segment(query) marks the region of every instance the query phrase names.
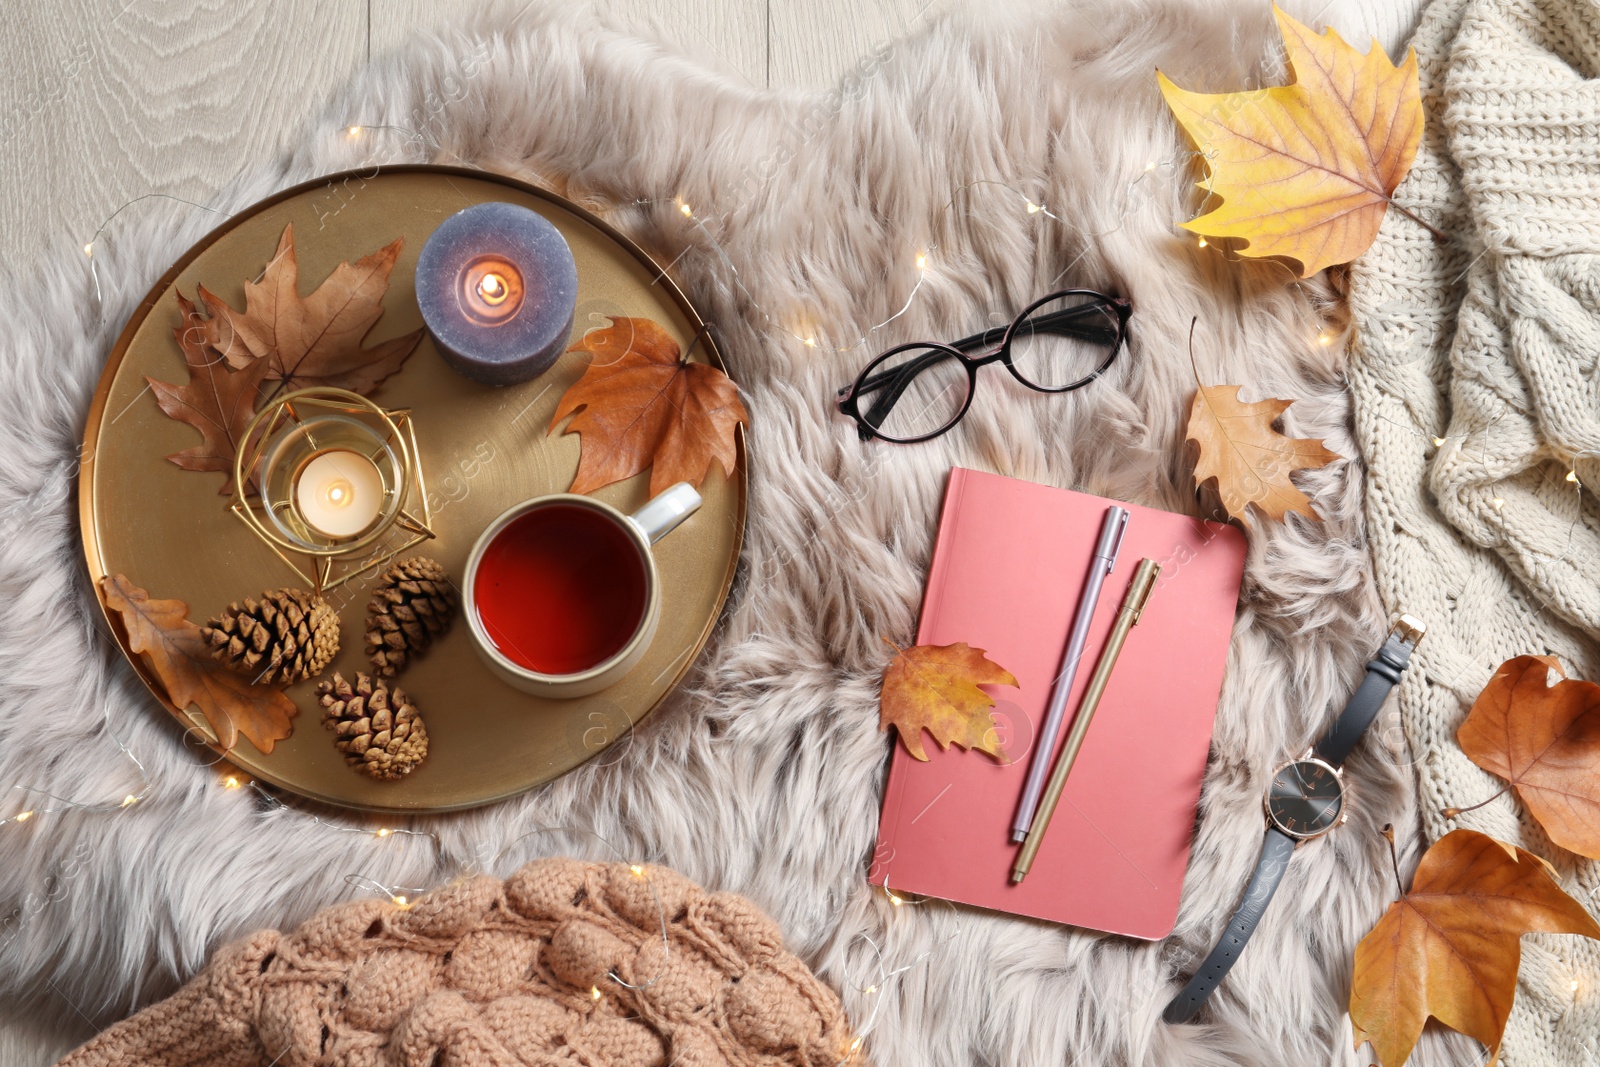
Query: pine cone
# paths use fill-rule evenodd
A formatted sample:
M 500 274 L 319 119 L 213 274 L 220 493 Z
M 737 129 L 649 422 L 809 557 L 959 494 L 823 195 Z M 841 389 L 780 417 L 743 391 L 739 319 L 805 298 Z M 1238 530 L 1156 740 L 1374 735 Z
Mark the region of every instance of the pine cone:
M 447 630 L 452 620 L 457 603 L 456 591 L 443 567 L 427 557 L 412 557 L 395 563 L 380 577 L 376 591 L 368 604 L 366 649 L 377 675 L 393 676 L 405 667 L 409 660 L 426 650 L 434 638 Z
M 202 628 L 202 634 L 218 661 L 259 683 L 292 683 L 321 673 L 339 650 L 339 620 L 337 612 L 320 596 L 298 589 L 285 589 L 263 593 L 260 602 L 250 598 L 234 603 Z
M 324 726 L 335 731 L 335 745 L 344 755 L 349 765 L 378 780 L 399 780 L 423 762 L 428 753 L 428 739 L 422 718 L 403 690 L 391 688 L 382 680 L 358 672 L 353 686 L 336 671 L 331 681 L 321 681 L 317 688 Z

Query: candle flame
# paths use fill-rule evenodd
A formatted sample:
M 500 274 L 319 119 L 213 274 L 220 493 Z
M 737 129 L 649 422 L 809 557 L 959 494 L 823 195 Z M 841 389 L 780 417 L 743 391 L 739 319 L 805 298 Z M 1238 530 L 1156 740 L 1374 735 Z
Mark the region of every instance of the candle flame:
M 499 274 L 491 272 L 485 274 L 477 286 L 478 295 L 488 304 L 492 306 L 497 306 L 503 303 L 509 296 L 509 287 L 504 277 Z
M 354 488 L 349 481 L 340 479 L 329 483 L 324 488 L 325 502 L 331 507 L 342 508 L 348 506 L 354 498 Z

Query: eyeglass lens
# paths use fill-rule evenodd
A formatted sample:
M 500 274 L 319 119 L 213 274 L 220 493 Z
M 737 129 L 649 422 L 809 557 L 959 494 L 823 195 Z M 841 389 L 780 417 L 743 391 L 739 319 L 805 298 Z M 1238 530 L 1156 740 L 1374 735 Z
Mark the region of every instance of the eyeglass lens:
M 915 345 L 885 353 L 865 370 L 855 395 L 861 418 L 881 436 L 894 440 L 910 440 L 939 431 L 957 421 L 966 405 L 972 381 L 963 361 L 956 352 L 944 347 Z
M 1100 297 L 1081 294 L 1068 294 L 1052 298 L 1031 308 L 1019 318 L 1011 335 L 1010 358 L 1013 371 L 1023 382 L 1041 390 L 1063 390 L 1092 378 L 1114 356 L 1121 330 L 1119 315 Z

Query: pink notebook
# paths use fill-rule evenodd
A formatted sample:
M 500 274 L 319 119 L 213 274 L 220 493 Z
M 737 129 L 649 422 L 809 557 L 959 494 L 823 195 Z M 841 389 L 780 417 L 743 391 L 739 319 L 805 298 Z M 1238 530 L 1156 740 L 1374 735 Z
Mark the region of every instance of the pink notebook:
M 940 645 L 966 641 L 1012 672 L 1021 688 L 990 687 L 1003 744 L 1015 762 L 1003 766 L 985 754 L 925 743 L 929 762 L 917 762 L 896 739 L 870 882 L 989 909 L 1147 939 L 1167 936 L 1175 922 L 1241 580 L 1246 545 L 1238 529 L 1127 503 L 1131 515 L 1117 566 L 1105 581 L 1060 736 L 1065 737 L 1138 562 L 1148 556 L 1163 566 L 1159 582 L 1122 652 L 1030 873 L 1020 886 L 1008 880 L 1016 850 L 1009 829 L 1105 511 L 1116 501 L 957 467 L 951 472 L 918 632 L 918 644 Z

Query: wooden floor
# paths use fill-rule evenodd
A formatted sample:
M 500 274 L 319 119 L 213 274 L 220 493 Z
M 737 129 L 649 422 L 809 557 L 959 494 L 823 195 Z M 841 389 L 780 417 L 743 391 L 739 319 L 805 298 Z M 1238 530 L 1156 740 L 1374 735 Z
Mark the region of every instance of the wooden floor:
M 46 4 L 8 0 L 0 32 L 0 256 L 23 271 L 48 241 L 87 244 L 114 213 L 156 210 L 160 200 L 137 199 L 155 191 L 202 203 L 238 172 L 273 157 L 297 127 L 369 60 L 401 47 L 412 35 L 441 25 L 471 0 L 52 0 Z M 924 15 L 930 0 L 615 0 L 616 10 L 641 23 L 663 20 L 754 86 L 828 87 L 879 44 L 904 34 Z M 1284 5 L 1304 19 L 1336 24 L 1357 42 L 1376 32 L 1393 54 L 1422 0 L 1300 0 Z M 90 1034 L 89 1024 L 58 1032 L 0 1004 L 0 1067 L 41 1067 Z

